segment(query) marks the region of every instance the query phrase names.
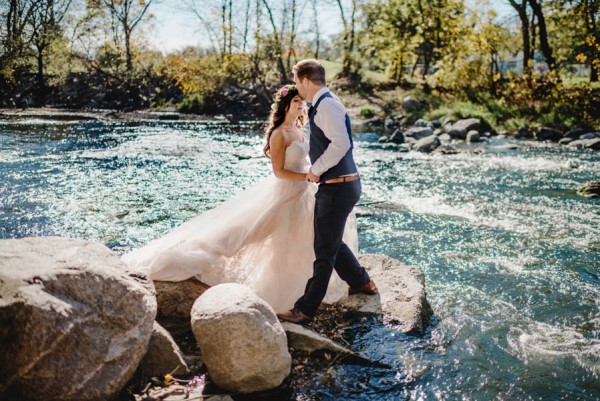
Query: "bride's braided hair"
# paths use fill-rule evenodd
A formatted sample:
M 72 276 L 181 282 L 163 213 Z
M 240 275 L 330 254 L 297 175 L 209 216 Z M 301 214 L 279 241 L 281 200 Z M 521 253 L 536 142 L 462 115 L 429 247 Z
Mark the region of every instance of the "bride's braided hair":
M 290 107 L 291 102 L 294 97 L 298 95 L 298 91 L 295 85 L 289 83 L 278 90 L 274 97 L 274 101 L 272 105 L 268 120 L 268 125 L 265 131 L 266 137 L 266 143 L 263 149 L 265 155 L 270 158 L 270 141 L 273 131 L 284 122 L 286 114 Z M 306 117 L 305 115 L 301 115 L 296 122 L 297 126 L 300 128 L 304 127 Z

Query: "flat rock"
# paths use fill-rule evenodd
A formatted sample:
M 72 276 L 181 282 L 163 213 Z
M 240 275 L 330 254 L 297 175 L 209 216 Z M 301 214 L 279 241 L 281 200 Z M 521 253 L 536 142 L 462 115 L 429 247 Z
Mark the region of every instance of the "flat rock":
M 156 302 L 152 282 L 146 277 L 129 273 L 126 267 L 112 251 L 103 245 L 71 238 L 44 237 L 0 240 L 0 342 L 2 349 L 0 356 L 0 400 L 113 400 L 134 373 L 147 350 L 156 313 Z
M 305 351 L 309 353 L 321 350 L 326 351 L 331 351 L 335 353 L 348 354 L 355 354 L 353 351 L 338 344 L 326 337 L 307 328 L 300 325 L 287 322 L 283 322 L 282 325 L 287 335 L 288 341 L 288 345 L 295 350 Z
M 426 298 L 425 283 L 424 275 L 419 269 L 405 265 L 395 259 L 382 255 L 366 254 L 359 257 L 360 264 L 365 267 L 378 287 L 378 294 L 372 296 L 360 294 L 345 297 L 338 301 L 335 305 L 347 308 L 363 314 L 374 315 L 382 318 L 384 322 L 395 324 L 402 331 L 406 333 L 422 333 L 429 322 L 432 311 Z

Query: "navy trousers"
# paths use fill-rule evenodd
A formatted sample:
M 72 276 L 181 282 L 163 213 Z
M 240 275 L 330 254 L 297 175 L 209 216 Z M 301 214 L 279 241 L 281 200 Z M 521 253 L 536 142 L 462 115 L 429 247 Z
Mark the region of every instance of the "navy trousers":
M 342 239 L 346 221 L 353 208 L 358 201 L 361 193 L 360 179 L 355 181 L 332 184 L 321 184 L 316 194 L 316 200 L 314 218 L 314 248 L 316 257 L 313 267 L 313 275 L 309 280 L 306 286 L 304 295 L 296 302 L 295 307 L 308 316 L 313 317 L 326 294 L 329 281 L 333 270 L 335 269 L 340 278 L 346 282 L 350 287 L 359 288 L 370 281 L 368 274 Z

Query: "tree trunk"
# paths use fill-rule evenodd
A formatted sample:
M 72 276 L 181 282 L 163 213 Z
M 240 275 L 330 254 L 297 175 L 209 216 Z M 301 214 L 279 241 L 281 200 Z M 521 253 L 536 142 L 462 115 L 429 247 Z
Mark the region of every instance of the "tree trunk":
M 43 105 L 45 102 L 46 88 L 44 72 L 44 66 L 45 68 L 43 52 L 45 47 L 36 46 L 37 54 L 36 53 L 37 65 L 37 72 L 36 76 L 37 86 L 35 93 L 36 106 Z
M 126 67 L 127 71 L 132 71 L 133 69 L 132 56 L 130 40 L 131 32 L 129 31 L 125 31 L 125 36 L 126 56 Z
M 280 36 L 277 31 L 277 27 L 270 7 L 266 0 L 261 0 L 266 9 L 273 29 L 273 35 L 275 43 L 276 48 L 278 49 L 277 62 L 280 78 L 280 83 L 286 83 L 288 80 L 287 74 L 283 57 L 282 50 L 282 44 Z
M 317 59 L 319 58 L 320 40 L 320 35 L 318 19 L 318 15 L 316 7 L 316 0 L 311 0 L 311 4 L 313 12 L 315 27 L 315 36 L 316 42 L 315 47 L 314 58 Z
M 540 47 L 546 61 L 550 70 L 554 70 L 556 61 L 555 60 L 552 49 L 549 44 L 547 30 L 546 26 L 545 19 L 542 8 L 542 2 L 537 0 L 529 0 L 529 3 L 533 11 L 537 18 L 538 26 L 538 30 L 540 42 Z
M 289 46 L 287 58 L 287 70 L 291 72 L 291 62 L 292 52 L 295 56 L 295 52 L 294 48 L 295 44 L 296 16 L 296 0 L 292 0 L 291 21 L 291 26 Z
M 243 40 L 242 53 L 246 54 L 247 40 L 247 39 L 249 28 L 250 12 L 251 0 L 247 0 L 246 14 L 245 17 L 245 25 L 244 29 Z
M 228 25 L 228 33 L 229 37 L 228 46 L 228 52 L 231 57 L 232 53 L 232 41 L 233 33 L 232 14 L 232 0 L 229 0 L 229 4 Z
M 593 1 L 591 5 L 589 0 L 584 0 L 583 2 L 588 36 L 592 36 L 596 39 L 596 43 L 600 43 L 600 36 L 598 33 L 597 25 L 595 17 L 597 10 L 598 4 Z M 590 82 L 598 82 L 599 78 L 599 71 L 594 62 L 595 57 L 588 57 L 590 64 Z M 596 9 L 591 8 L 596 6 Z
M 526 0 L 522 0 L 522 3 L 518 3 L 514 0 L 509 0 L 512 7 L 517 11 L 519 18 L 521 22 L 521 28 L 523 47 L 523 75 L 530 75 L 530 69 L 529 62 L 531 55 L 530 45 L 529 22 L 527 12 L 527 4 Z

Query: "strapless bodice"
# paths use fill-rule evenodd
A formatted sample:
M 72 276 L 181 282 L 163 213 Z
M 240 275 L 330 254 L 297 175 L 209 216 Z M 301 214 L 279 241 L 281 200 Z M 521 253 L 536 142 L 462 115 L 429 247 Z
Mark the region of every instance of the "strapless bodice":
M 285 155 L 285 159 L 284 168 L 291 171 L 304 173 L 308 171 L 308 162 L 307 157 L 309 149 L 309 144 L 307 140 L 303 141 L 303 142 L 295 140 L 286 148 Z

